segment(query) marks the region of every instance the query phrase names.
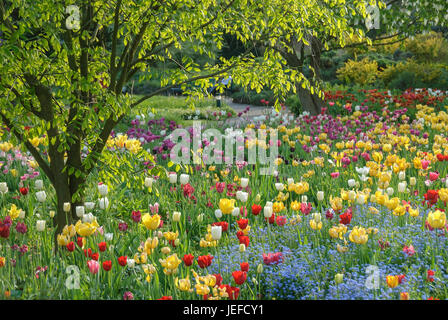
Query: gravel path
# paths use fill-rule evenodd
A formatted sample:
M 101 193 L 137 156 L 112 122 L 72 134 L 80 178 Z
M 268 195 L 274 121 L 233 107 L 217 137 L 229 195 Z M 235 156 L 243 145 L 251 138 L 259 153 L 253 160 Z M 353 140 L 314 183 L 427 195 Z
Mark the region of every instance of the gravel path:
M 253 120 L 260 116 L 267 115 L 271 113 L 274 107 L 268 106 L 267 107 L 261 106 L 255 106 L 251 105 L 234 103 L 230 97 L 223 97 L 224 102 L 230 106 L 237 114 L 246 110 L 247 107 L 250 107 L 249 111 L 240 117 L 234 117 L 226 120 L 227 124 L 237 125 L 241 125 L 249 120 Z M 289 114 L 289 110 L 285 111 Z

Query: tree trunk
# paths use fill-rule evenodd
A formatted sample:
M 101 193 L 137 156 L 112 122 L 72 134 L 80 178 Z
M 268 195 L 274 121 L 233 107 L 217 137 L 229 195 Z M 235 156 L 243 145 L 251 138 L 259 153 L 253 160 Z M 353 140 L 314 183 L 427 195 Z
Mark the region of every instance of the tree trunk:
M 320 99 L 316 93 L 312 95 L 310 91 L 307 89 L 303 89 L 301 85 L 300 85 L 298 86 L 297 87 L 297 94 L 301 103 L 303 110 L 308 112 L 312 115 L 316 115 L 320 114 L 322 109 L 325 105 L 324 100 Z
M 318 39 L 312 36 L 308 40 L 310 46 L 306 47 L 302 41 L 297 41 L 294 37 L 291 41 L 289 45 L 293 49 L 293 53 L 286 50 L 280 52 L 287 62 L 289 66 L 302 72 L 305 58 L 305 49 L 310 50 L 310 65 L 314 71 L 314 77 L 310 81 L 311 86 L 315 87 L 320 81 L 321 49 L 322 45 Z M 296 88 L 297 95 L 301 103 L 303 111 L 307 111 L 312 115 L 320 114 L 322 109 L 325 105 L 324 101 L 318 96 L 316 92 L 313 95 L 308 89 L 304 89 L 299 83 Z
M 57 211 L 53 221 L 56 226 L 56 231 L 54 239 L 56 251 L 58 247 L 57 239 L 57 235 L 61 234 L 64 227 L 71 224 L 73 220 L 72 215 L 69 211 L 68 213 L 64 212 L 63 207 L 65 202 L 71 203 L 71 196 L 68 184 L 67 184 L 62 181 L 56 181 L 54 187 L 56 191 L 57 205 Z

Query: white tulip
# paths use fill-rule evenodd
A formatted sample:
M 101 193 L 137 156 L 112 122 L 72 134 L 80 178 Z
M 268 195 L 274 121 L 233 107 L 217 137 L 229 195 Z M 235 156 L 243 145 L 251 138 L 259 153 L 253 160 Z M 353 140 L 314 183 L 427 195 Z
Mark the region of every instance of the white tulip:
M 145 180 L 145 187 L 150 188 L 151 188 L 154 181 L 155 180 L 151 177 L 146 177 Z
M 264 217 L 266 218 L 270 218 L 272 216 L 273 212 L 273 211 L 272 207 L 268 206 L 265 206 L 264 209 Z
M 236 217 L 240 215 L 240 210 L 237 206 L 236 208 L 234 208 L 231 214 L 232 216 Z
M 84 204 L 86 209 L 90 211 L 94 209 L 93 208 L 95 207 L 95 202 L 85 202 Z
M 40 191 L 36 192 L 36 197 L 39 202 L 44 202 L 46 199 L 46 195 L 45 191 Z
M 99 201 L 99 205 L 101 210 L 104 210 L 109 207 L 109 201 L 107 197 L 103 197 L 105 198 L 100 198 Z
M 8 192 L 8 187 L 6 182 L 1 182 L 0 185 L 0 193 L 4 193 L 3 194 Z
M 201 223 L 202 221 L 203 223 L 204 214 L 202 213 L 198 215 L 197 218 L 197 222 Z
M 242 191 L 237 191 L 236 194 L 236 198 L 237 200 L 241 200 Z
M 294 179 L 292 178 L 288 178 L 287 181 L 288 186 L 294 183 Z
M 394 189 L 392 187 L 388 187 L 386 190 L 386 192 L 388 196 L 392 196 L 394 192 Z
M 409 185 L 410 184 L 412 186 L 416 185 L 416 178 L 414 177 L 410 177 Z M 448 188 L 448 185 L 447 186 Z
M 353 179 L 349 179 L 348 182 L 348 186 L 351 188 L 355 186 L 356 185 L 356 181 Z
M 82 218 L 82 217 L 85 213 L 85 207 L 83 206 L 76 206 L 75 210 L 76 212 L 77 217 Z
M 249 180 L 248 178 L 242 178 L 240 179 L 241 181 L 241 187 L 246 188 L 248 186 Z
M 306 195 L 302 195 L 301 198 L 301 202 L 303 203 L 307 203 L 308 201 L 308 199 Z
M 246 192 L 241 192 L 240 197 L 240 201 L 244 203 L 247 202 L 248 198 L 248 193 Z
M 82 218 L 82 221 L 87 223 L 91 223 L 94 219 L 94 217 L 92 213 L 86 213 L 88 214 L 84 214 Z
M 108 188 L 106 184 L 99 184 L 98 186 L 98 190 L 101 196 L 104 197 L 108 194 Z
M 35 181 L 35 187 L 38 191 L 39 190 L 43 189 L 43 181 L 40 179 L 36 180 Z
M 222 227 L 220 226 L 213 226 L 211 227 L 211 231 L 212 239 L 215 240 L 220 240 L 222 235 Z
M 135 264 L 135 260 L 133 259 L 127 259 L 127 266 L 130 268 L 134 268 Z
M 356 192 L 352 190 L 350 192 L 349 190 L 348 197 L 350 201 L 354 201 L 356 197 Z
M 399 179 L 400 180 L 404 180 L 406 178 L 406 174 L 405 171 L 400 171 L 398 175 Z
M 112 233 L 107 233 L 104 235 L 106 240 L 109 241 L 113 239 L 114 234 Z
M 323 201 L 324 197 L 324 192 L 322 191 L 318 191 L 317 194 L 317 200 L 319 201 Z
M 266 202 L 265 206 L 267 207 L 271 207 L 272 209 L 273 205 L 273 202 L 269 201 L 267 202 Z
M 175 173 L 170 173 L 169 176 L 169 182 L 173 184 L 177 182 L 177 174 Z
M 172 219 L 175 222 L 179 222 L 181 217 L 181 213 L 179 212 L 173 212 Z
M 187 174 L 181 174 L 180 177 L 180 183 L 184 185 L 186 185 L 189 181 L 190 176 Z
M 275 183 L 275 188 L 278 189 L 276 190 L 281 192 L 282 190 L 283 192 L 284 186 L 282 183 Z
M 363 204 L 365 203 L 365 196 L 362 194 L 360 194 L 359 196 L 358 194 L 357 203 L 362 205 Z
M 222 211 L 220 209 L 216 209 L 215 212 L 215 217 L 219 219 L 222 217 Z
M 36 230 L 40 232 L 43 232 L 45 229 L 46 221 L 44 220 L 37 220 L 36 223 Z
M 398 192 L 403 193 L 407 190 L 406 189 L 407 186 L 405 181 L 398 183 Z
M 321 221 L 321 214 L 316 212 L 317 213 L 313 213 L 312 218 L 316 223 L 322 222 Z
M 63 211 L 65 212 L 69 212 L 71 210 L 71 206 L 70 202 L 65 202 L 63 205 Z
M 26 218 L 25 217 L 25 211 L 23 210 L 21 210 L 19 214 L 19 218 L 22 219 Z

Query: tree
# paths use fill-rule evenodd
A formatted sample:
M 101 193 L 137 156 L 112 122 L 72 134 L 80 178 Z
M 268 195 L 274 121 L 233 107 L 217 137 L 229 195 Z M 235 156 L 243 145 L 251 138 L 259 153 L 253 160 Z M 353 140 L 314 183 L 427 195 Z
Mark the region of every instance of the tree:
M 88 177 L 96 168 L 111 132 L 127 113 L 147 99 L 179 85 L 193 97 L 202 97 L 211 84 L 209 80 L 231 75 L 235 82 L 245 87 L 259 90 L 268 85 L 278 97 L 276 102 L 297 83 L 310 88 L 310 84 L 298 70 L 286 68 L 280 54 L 271 48 L 266 49 L 262 58 L 255 58 L 250 52 L 256 43 L 266 42 L 274 47 L 288 41 L 293 29 L 298 42 L 315 27 L 316 20 L 307 20 L 322 10 L 314 0 L 303 1 L 263 0 L 170 0 L 117 0 L 113 1 L 91 0 L 8 0 L 0 2 L 0 21 L 2 42 L 0 48 L 0 119 L 7 128 L 11 137 L 27 148 L 55 189 L 57 201 L 57 213 L 54 219 L 58 234 L 65 225 L 76 220 L 75 207 L 83 202 Z M 151 64 L 165 61 L 173 62 L 178 68 L 172 69 L 163 76 L 159 89 L 135 101 L 123 88 L 137 75 L 141 81 L 151 76 Z M 224 34 L 232 34 L 249 49 L 232 58 L 216 57 L 214 52 L 222 46 Z M 187 46 L 200 54 L 209 56 L 216 62 L 200 65 L 186 55 L 178 62 L 173 53 Z M 36 146 L 31 142 L 34 137 L 45 137 L 45 143 Z M 71 214 L 62 210 L 65 202 L 71 203 Z M 87 150 L 87 157 L 82 157 L 82 149 Z M 337 33 L 339 27 L 333 26 L 331 31 Z
M 336 18 L 335 23 L 340 23 L 340 30 L 346 31 L 337 35 L 328 32 L 325 19 L 318 15 L 315 19 L 321 19 L 321 25 L 316 21 L 312 24 L 320 26 L 307 36 L 308 42 L 298 41 L 294 38 L 285 46 L 277 48 L 288 63 L 288 67 L 297 68 L 302 72 L 305 66 L 309 66 L 313 72 L 313 76 L 310 80 L 314 87 L 321 83 L 320 73 L 321 63 L 320 57 L 323 52 L 332 51 L 344 48 L 367 46 L 371 45 L 376 46 L 388 45 L 430 30 L 435 26 L 442 27 L 446 26 L 448 17 L 448 4 L 445 0 L 425 1 L 421 0 L 411 1 L 404 0 L 370 1 L 362 4 L 358 1 L 346 0 L 331 5 L 326 1 L 319 1 L 321 6 L 328 6 L 329 16 Z M 324 106 L 324 101 L 317 93 L 298 87 L 297 91 L 303 108 L 312 114 L 318 114 Z

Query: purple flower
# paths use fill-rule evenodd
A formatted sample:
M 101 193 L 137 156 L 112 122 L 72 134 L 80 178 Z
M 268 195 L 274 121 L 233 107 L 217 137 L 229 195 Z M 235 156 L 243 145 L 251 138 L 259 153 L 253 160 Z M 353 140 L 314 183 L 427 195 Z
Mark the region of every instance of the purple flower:
M 27 225 L 26 227 L 25 223 L 18 222 L 16 226 L 16 230 L 18 233 L 25 234 L 27 231 Z
M 127 231 L 128 227 L 128 225 L 124 222 L 120 222 L 118 228 L 119 226 L 119 230 L 124 232 Z

